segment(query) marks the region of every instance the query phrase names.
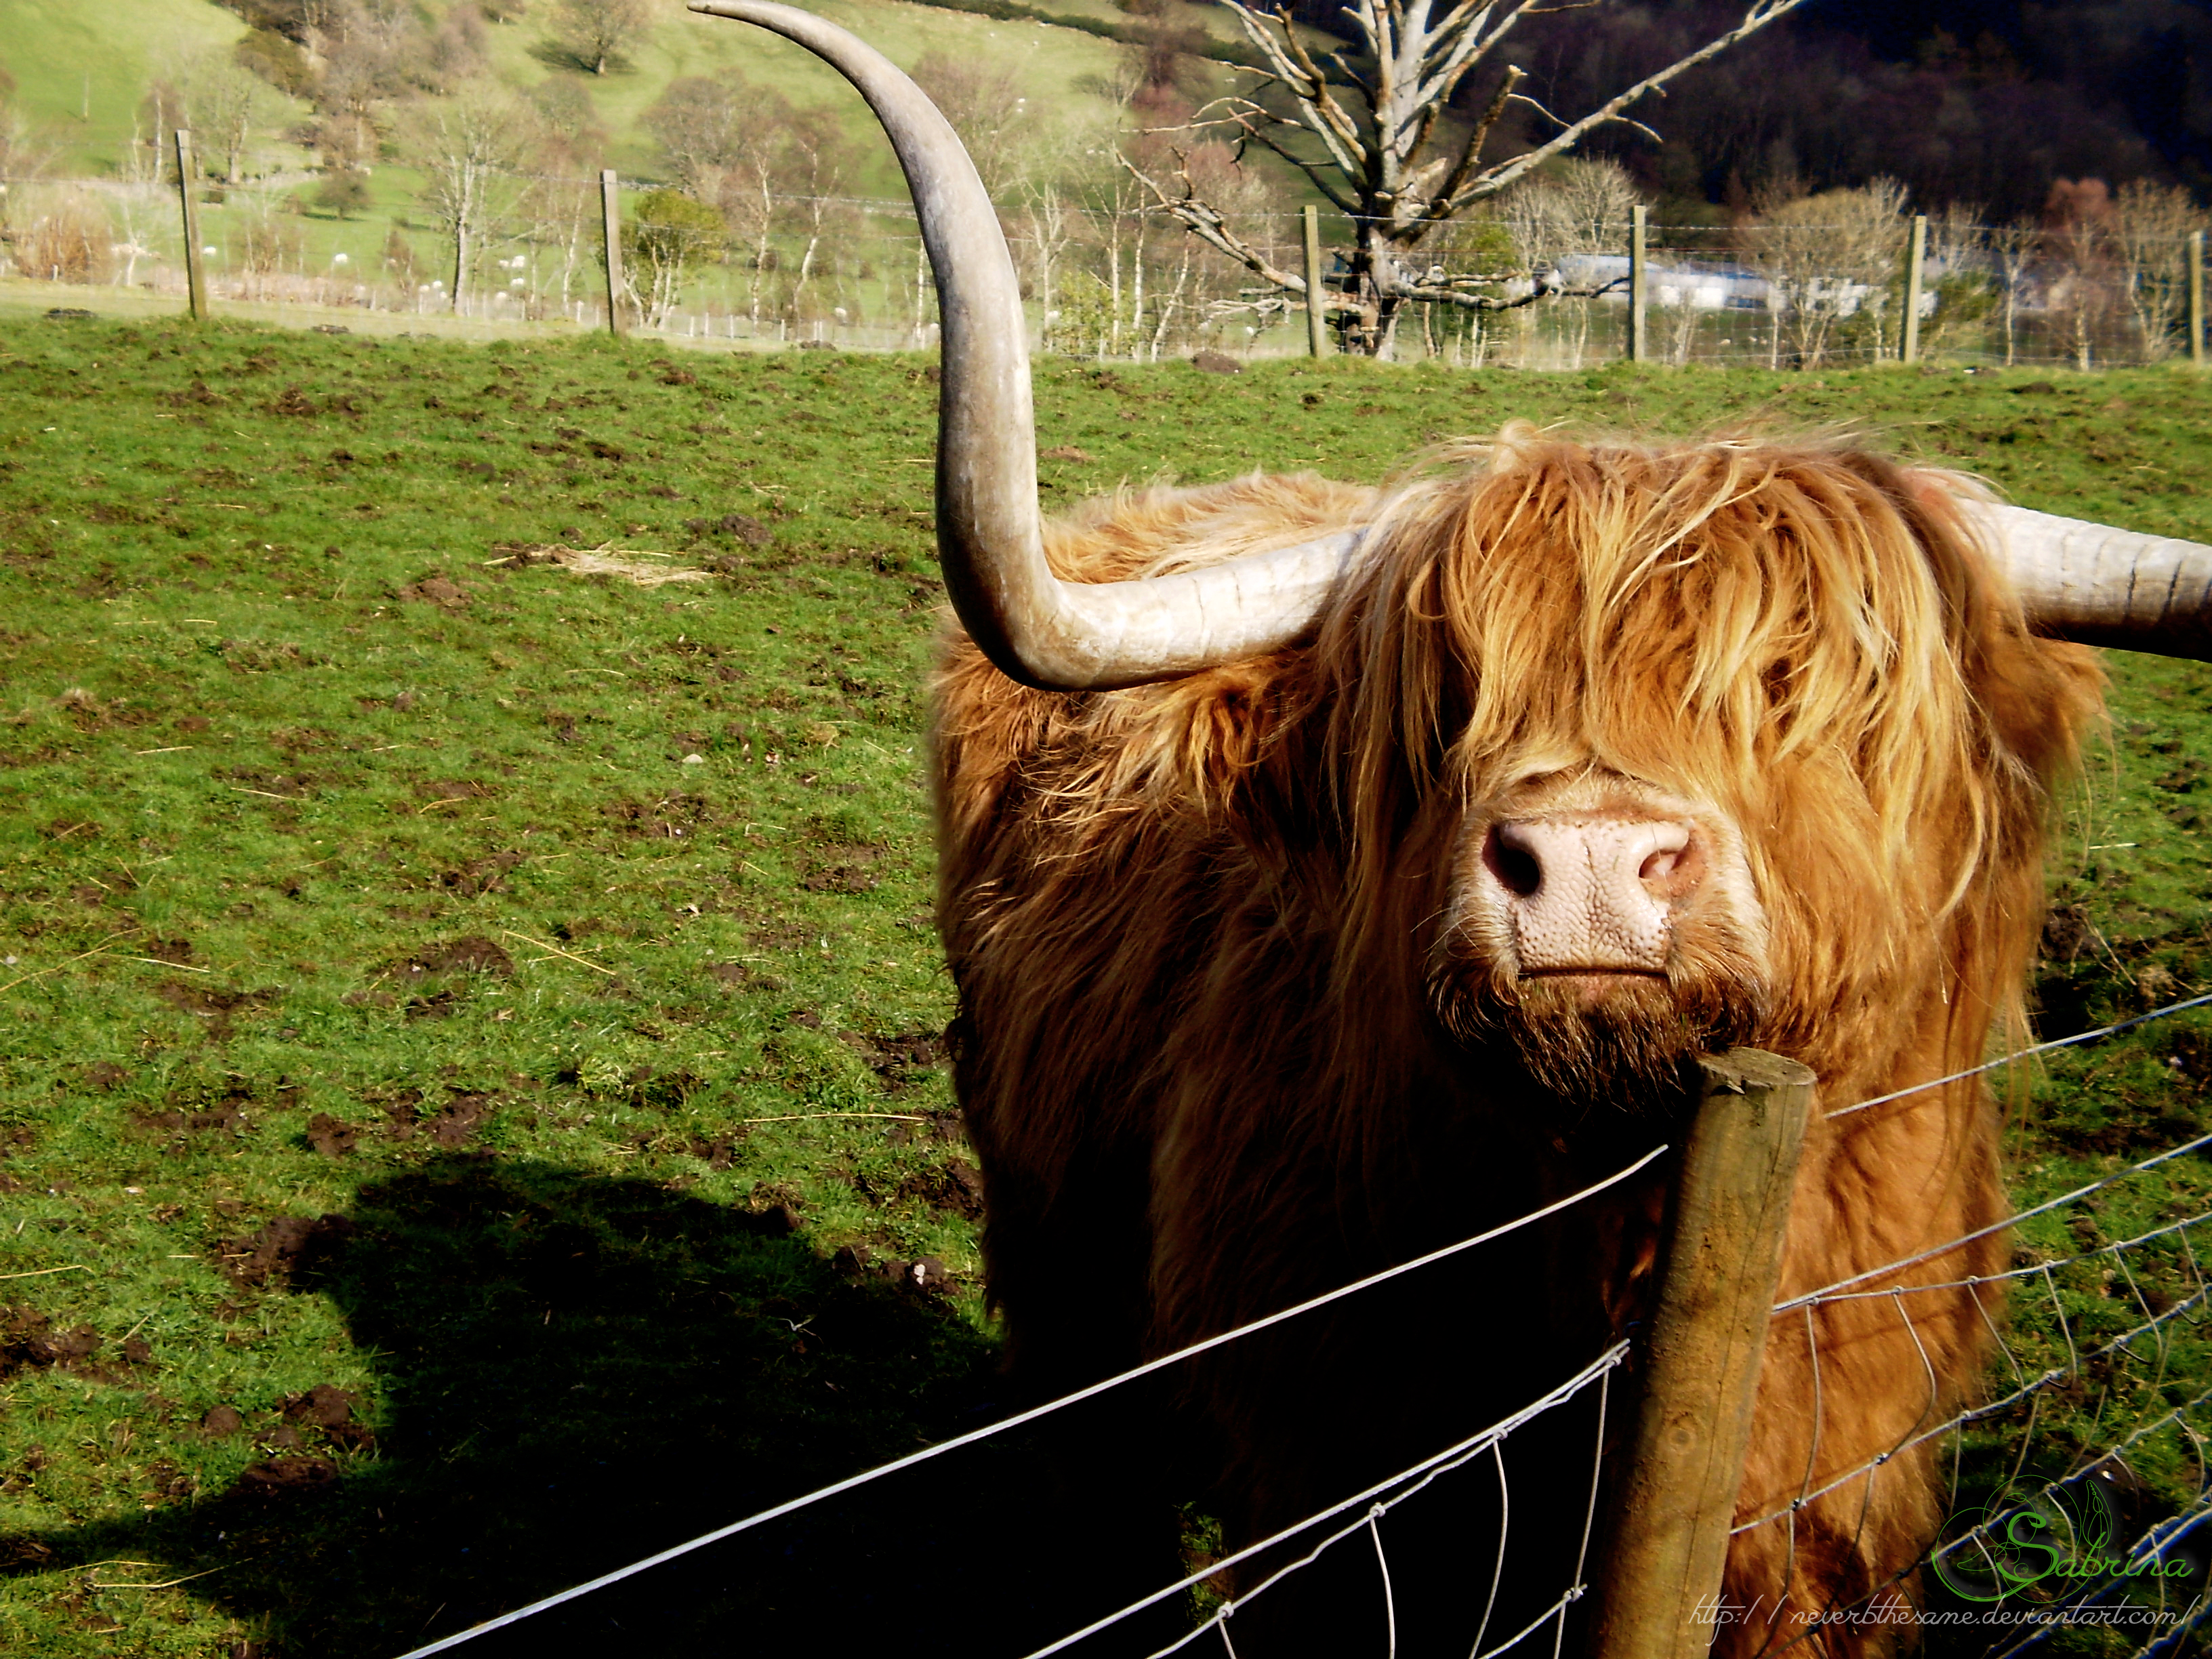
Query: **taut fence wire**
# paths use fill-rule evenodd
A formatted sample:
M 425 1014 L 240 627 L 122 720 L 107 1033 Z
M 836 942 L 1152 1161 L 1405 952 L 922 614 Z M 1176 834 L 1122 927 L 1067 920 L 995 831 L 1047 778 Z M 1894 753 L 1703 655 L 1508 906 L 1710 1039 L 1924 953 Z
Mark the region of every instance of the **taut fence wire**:
M 1215 1349 L 1519 1231 L 1628 1180 L 1664 1155 L 1669 1147 L 1662 1143 L 1605 1178 L 1515 1219 L 1162 1356 L 1066 1395 L 798 1497 L 435 1642 L 410 1650 L 402 1659 L 423 1659 L 708 1547 L 855 1489 L 1044 1418 Z M 1616 1361 L 1600 1361 L 1591 1371 L 1561 1386 L 1577 1393 L 1597 1370 L 1608 1370 Z M 1378 1493 L 1422 1474 L 1425 1464 L 1394 1477 L 1374 1490 Z M 1518 1413 L 1507 1425 L 1526 1420 Z

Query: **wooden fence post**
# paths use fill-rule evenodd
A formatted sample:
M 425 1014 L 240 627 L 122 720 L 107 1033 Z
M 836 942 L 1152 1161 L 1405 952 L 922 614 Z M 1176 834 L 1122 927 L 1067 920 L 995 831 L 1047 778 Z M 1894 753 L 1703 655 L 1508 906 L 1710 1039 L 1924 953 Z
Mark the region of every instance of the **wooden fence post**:
M 1318 207 L 1309 204 L 1303 210 L 1304 271 L 1307 296 L 1307 313 L 1310 356 L 1317 359 L 1328 355 L 1326 296 L 1322 274 Z
M 1917 361 L 1918 354 L 1919 321 L 1923 279 L 1928 219 L 1925 216 L 1915 216 L 1911 222 L 1907 264 L 1905 307 L 1899 358 L 1907 364 Z
M 620 235 L 617 174 L 609 168 L 601 172 L 605 262 L 608 301 L 608 324 L 611 333 L 619 338 L 625 333 L 622 308 L 624 283 Z
M 1691 1659 L 1707 1651 L 1718 1626 L 1713 1623 L 1780 1265 L 1793 1182 L 1812 1097 L 1813 1073 L 1794 1060 L 1741 1048 L 1701 1061 L 1705 1087 L 1681 1162 L 1655 1315 L 1643 1353 L 1644 1388 L 1625 1477 L 1614 1492 L 1609 1545 L 1601 1558 L 1588 1652 L 1602 1659 Z
M 1642 362 L 1648 360 L 1647 318 L 1647 207 L 1640 203 L 1632 208 L 1629 289 L 1629 356 L 1631 362 Z
M 2205 234 L 2201 230 L 2191 233 L 2187 240 L 2189 354 L 2192 364 L 2202 368 L 2206 360 L 2205 271 Z
M 209 311 L 195 186 L 196 167 L 190 131 L 179 127 L 173 133 L 182 213 L 190 314 L 195 322 L 207 320 Z

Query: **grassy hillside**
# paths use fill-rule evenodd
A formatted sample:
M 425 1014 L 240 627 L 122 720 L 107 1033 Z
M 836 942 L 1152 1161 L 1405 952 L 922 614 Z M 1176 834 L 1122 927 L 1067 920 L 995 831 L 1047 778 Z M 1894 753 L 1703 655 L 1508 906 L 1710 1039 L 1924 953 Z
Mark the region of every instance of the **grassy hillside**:
M 641 44 L 606 76 L 586 78 L 594 107 L 612 139 L 609 165 L 644 176 L 658 176 L 665 164 L 639 119 L 674 78 L 734 70 L 802 106 L 826 104 L 841 111 L 872 158 L 851 193 L 904 198 L 904 189 L 881 131 L 848 83 L 811 54 L 751 26 L 670 8 Z M 907 69 L 931 52 L 1010 67 L 1033 102 L 1062 118 L 1100 119 L 1111 114 L 1107 101 L 1078 83 L 1113 75 L 1121 50 L 1110 41 L 1073 30 L 1002 22 L 976 15 L 887 0 L 830 0 L 812 9 L 853 31 Z M 490 32 L 495 71 L 514 84 L 525 87 L 562 68 L 538 20 L 528 16 Z
M 827 354 L 670 357 L 599 341 L 527 346 L 32 319 L 0 322 L 0 1011 L 12 1034 L 0 1090 L 0 1651 L 49 1656 L 386 1656 L 953 1431 L 1000 1409 L 975 1274 L 974 1177 L 941 1064 L 947 992 L 933 934 L 921 694 L 939 594 L 930 556 L 931 364 Z M 1429 438 L 1523 418 L 1644 430 L 1855 421 L 1896 448 L 1982 470 L 2026 503 L 2210 538 L 2203 382 L 2178 371 L 2035 381 L 2024 374 L 1459 374 L 1342 362 L 1268 364 L 1240 376 L 1049 362 L 1037 388 L 1049 501 L 1169 475 L 1203 482 L 1259 465 L 1377 479 Z M 1051 1544 L 1022 1443 L 658 1574 L 507 1650 L 995 1653 L 1024 1629 L 1022 1550 Z M 2113 739 L 2070 807 L 2051 876 L 2073 945 L 2046 968 L 2041 997 L 2054 1031 L 2135 1012 L 2212 981 L 2201 757 L 2212 733 L 2212 673 L 2114 654 Z M 2039 1197 L 2210 1126 L 2205 1020 L 2192 1016 L 2053 1062 L 2014 1139 L 2015 1191 Z M 708 579 L 645 588 L 516 556 L 514 549 L 611 542 Z M 2105 1209 L 2108 1236 L 2212 1185 L 2195 1160 Z M 2159 1384 L 2173 1388 L 2209 1367 L 2187 1341 Z M 2024 1243 L 2071 1249 L 2061 1217 Z
M 112 192 L 74 192 L 64 179 L 112 179 L 123 172 L 135 117 L 156 71 L 175 80 L 194 54 L 237 38 L 239 19 L 204 0 L 150 0 L 93 25 L 89 13 L 49 0 L 0 0 L 0 64 L 19 78 L 16 108 L 53 156 L 46 183 L 18 183 L 0 209 L 0 224 L 25 229 L 56 207 L 108 218 L 117 241 L 148 247 L 149 263 L 176 268 L 182 246 L 173 204 L 154 191 L 132 203 Z M 605 76 L 582 75 L 551 40 L 548 7 L 485 29 L 489 73 L 523 92 L 559 76 L 582 86 L 606 143 L 604 157 L 572 158 L 555 170 L 583 175 L 602 159 L 635 185 L 663 179 L 665 162 L 641 118 L 676 77 L 735 71 L 800 107 L 828 109 L 854 137 L 860 161 L 837 184 L 840 196 L 904 200 L 904 185 L 881 129 L 851 88 L 816 58 L 754 27 L 693 14 L 672 3 Z M 279 214 L 280 234 L 293 243 L 279 263 L 291 276 L 386 282 L 387 239 L 396 232 L 413 249 L 426 281 L 451 254 L 421 207 L 422 176 L 398 150 L 378 160 L 367 176 L 368 203 L 343 218 L 313 203 L 319 157 L 287 139 L 308 109 L 270 91 L 245 188 L 203 204 L 203 232 L 218 280 L 242 270 L 248 231 Z M 1002 22 L 966 13 L 888 0 L 832 0 L 823 9 L 909 68 L 930 53 L 1011 68 L 1041 139 L 1111 120 L 1113 106 L 1097 88 L 1117 75 L 1123 48 L 1081 30 Z M 505 216 L 502 228 L 514 234 L 564 217 L 550 191 L 531 210 Z M 532 254 L 535 269 L 562 251 L 520 242 L 486 248 L 487 257 Z M 80 68 L 92 72 L 92 121 L 77 119 Z M 1194 70 L 1194 83 L 1229 84 L 1229 71 L 1218 66 Z M 1120 17 L 1104 0 L 1069 0 L 1072 10 Z M 709 271 L 702 289 L 719 292 L 726 271 Z
M 142 0 L 103 12 L 61 0 L 0 0 L 0 67 L 16 78 L 16 109 L 58 152 L 55 172 L 69 177 L 112 177 L 144 96 L 156 73 L 171 76 L 196 52 L 232 43 L 246 32 L 240 17 L 207 0 Z M 586 76 L 597 116 L 611 140 L 608 162 L 629 173 L 658 174 L 661 158 L 638 119 L 675 77 L 736 70 L 803 106 L 830 102 L 845 110 L 872 156 L 855 193 L 901 194 L 895 166 L 873 121 L 841 79 L 810 55 L 750 27 L 691 13 L 668 0 L 650 30 L 602 76 Z M 1013 23 L 894 0 L 829 0 L 817 9 L 908 67 L 931 52 L 1012 66 L 1041 115 L 1103 118 L 1109 106 L 1081 83 L 1114 76 L 1122 49 L 1113 41 L 1073 29 Z M 520 89 L 575 69 L 550 40 L 546 18 L 530 13 L 487 29 L 491 72 Z M 281 144 L 282 124 L 297 118 L 288 100 L 271 91 L 270 106 L 289 111 L 263 134 L 270 165 L 309 166 L 313 157 Z M 1227 37 L 1219 10 L 1176 1 L 1178 21 Z M 1058 11 L 1127 21 L 1107 0 L 1066 0 Z M 380 212 L 405 199 L 388 187 L 378 191 Z M 89 120 L 82 118 L 88 76 Z
M 0 0 L 0 65 L 16 82 L 14 100 L 20 115 L 61 148 L 58 171 L 82 177 L 115 173 L 149 86 L 156 74 L 175 75 L 178 66 L 199 51 L 226 46 L 246 32 L 240 18 L 206 0 L 132 0 L 120 6 L 87 5 L 77 0 Z

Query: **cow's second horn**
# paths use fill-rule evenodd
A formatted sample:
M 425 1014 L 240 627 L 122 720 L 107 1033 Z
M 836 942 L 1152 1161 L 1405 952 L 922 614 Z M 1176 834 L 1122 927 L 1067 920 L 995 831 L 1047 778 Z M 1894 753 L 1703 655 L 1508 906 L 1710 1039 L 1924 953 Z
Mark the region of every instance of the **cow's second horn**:
M 1298 637 L 1313 624 L 1358 538 L 1352 532 L 1189 572 L 1108 584 L 1066 583 L 1054 577 L 1044 556 L 1036 486 L 1032 393 L 1019 284 L 996 216 L 973 164 L 948 122 L 903 71 L 853 34 L 810 13 L 768 0 L 690 0 L 692 11 L 757 24 L 819 56 L 856 86 L 887 131 L 908 183 L 937 283 L 943 323 L 937 497 L 939 550 L 949 594 L 963 625 L 1001 671 L 1029 684 L 1055 690 L 1107 689 L 1170 678 L 1272 650 Z
M 2157 537 L 2001 504 L 1973 503 L 1967 506 L 2018 592 L 2031 624 L 2041 634 L 2087 643 L 2200 660 L 2212 660 L 2212 546 L 2176 538 Z

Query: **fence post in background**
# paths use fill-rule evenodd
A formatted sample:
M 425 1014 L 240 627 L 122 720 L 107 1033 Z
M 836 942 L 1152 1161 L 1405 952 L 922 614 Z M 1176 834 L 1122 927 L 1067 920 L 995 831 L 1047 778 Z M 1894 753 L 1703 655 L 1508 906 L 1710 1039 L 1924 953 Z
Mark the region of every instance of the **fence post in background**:
M 1650 1336 L 1643 1354 L 1644 1389 L 1624 1479 L 1614 1494 L 1611 1536 L 1592 1585 L 1595 1601 L 1589 1652 L 1601 1659 L 1692 1659 L 1706 1652 L 1718 1627 L 1692 1617 L 1718 1595 L 1779 1270 L 1784 1228 L 1814 1079 L 1802 1064 L 1760 1050 L 1743 1048 L 1700 1061 L 1705 1085 L 1681 1162 Z
M 187 130 L 178 128 L 173 134 L 182 212 L 190 314 L 195 322 L 206 320 L 209 313 L 194 179 L 196 171 L 191 135 Z
M 1310 357 L 1319 358 L 1328 355 L 1327 314 L 1321 250 L 1318 207 L 1309 204 L 1303 210 L 1304 254 L 1307 300 L 1309 349 Z
M 624 334 L 622 310 L 623 276 L 620 235 L 617 174 L 609 168 L 601 172 L 605 261 L 608 300 L 608 324 L 611 333 L 618 338 Z
M 1905 306 L 1899 359 L 1909 364 L 1917 360 L 1919 322 L 1923 278 L 1928 220 L 1925 216 L 1915 216 L 1911 222 L 1907 264 Z
M 2205 234 L 2201 230 L 2191 233 L 2187 240 L 2187 293 L 2190 362 L 2201 368 L 2206 362 L 2205 270 Z
M 1632 208 L 1629 284 L 1629 356 L 1631 362 L 1642 362 L 1648 360 L 1647 313 L 1647 290 L 1648 271 L 1647 251 L 1648 208 L 1640 203 Z

